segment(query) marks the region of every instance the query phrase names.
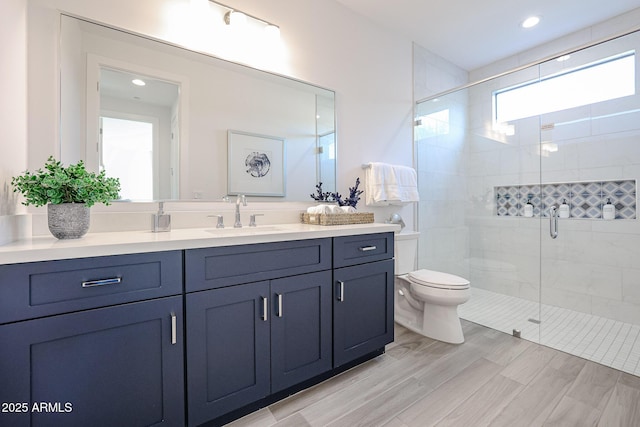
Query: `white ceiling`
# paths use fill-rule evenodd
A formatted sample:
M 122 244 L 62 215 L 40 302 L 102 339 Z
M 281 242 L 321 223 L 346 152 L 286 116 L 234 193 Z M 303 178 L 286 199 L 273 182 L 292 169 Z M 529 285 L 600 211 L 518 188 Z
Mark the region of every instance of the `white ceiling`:
M 640 7 L 640 0 L 394 0 L 390 1 L 376 0 L 336 0 L 345 6 L 377 23 L 405 36 L 434 53 L 467 70 L 472 70 L 500 59 L 528 49 Z M 539 26 L 526 30 L 521 28 L 520 23 L 531 14 L 542 17 Z

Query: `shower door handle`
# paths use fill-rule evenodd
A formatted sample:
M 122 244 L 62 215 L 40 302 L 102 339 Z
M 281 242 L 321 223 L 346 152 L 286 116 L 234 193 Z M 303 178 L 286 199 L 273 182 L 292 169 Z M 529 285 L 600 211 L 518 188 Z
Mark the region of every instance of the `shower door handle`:
M 556 239 L 558 236 L 558 222 L 559 212 L 557 207 L 555 206 L 551 206 L 549 210 L 550 230 L 550 235 L 552 239 Z

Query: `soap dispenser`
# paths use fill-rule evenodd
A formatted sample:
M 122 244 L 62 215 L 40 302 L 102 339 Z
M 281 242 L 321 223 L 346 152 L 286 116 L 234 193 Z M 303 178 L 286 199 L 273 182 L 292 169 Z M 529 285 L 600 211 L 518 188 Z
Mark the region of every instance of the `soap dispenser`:
M 607 198 L 607 203 L 603 206 L 602 211 L 602 215 L 603 219 L 607 220 L 611 220 L 615 219 L 615 206 L 611 203 L 610 198 Z
M 569 218 L 570 214 L 570 209 L 565 198 L 562 203 L 559 207 L 559 218 Z
M 534 207 L 532 203 L 531 202 L 531 195 L 530 195 L 525 205 L 524 206 L 524 217 L 533 217 L 533 209 Z
M 157 213 L 153 215 L 153 232 L 167 232 L 171 230 L 171 215 L 164 213 L 163 206 L 163 202 L 159 202 L 158 211 Z

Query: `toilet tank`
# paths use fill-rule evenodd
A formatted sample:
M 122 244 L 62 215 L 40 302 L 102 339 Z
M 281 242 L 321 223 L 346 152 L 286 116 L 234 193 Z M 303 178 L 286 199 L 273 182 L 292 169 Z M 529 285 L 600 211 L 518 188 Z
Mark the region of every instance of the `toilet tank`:
M 420 233 L 418 232 L 406 232 L 395 234 L 394 243 L 395 274 L 397 275 L 406 274 L 416 270 L 417 252 L 418 240 Z

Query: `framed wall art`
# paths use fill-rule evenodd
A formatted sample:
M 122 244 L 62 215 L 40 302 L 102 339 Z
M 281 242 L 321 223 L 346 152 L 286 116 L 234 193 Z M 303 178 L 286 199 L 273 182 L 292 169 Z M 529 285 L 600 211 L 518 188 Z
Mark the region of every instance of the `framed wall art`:
M 233 130 L 228 130 L 228 194 L 232 195 L 241 194 L 257 196 L 285 197 L 285 142 L 284 138 L 263 135 Z

